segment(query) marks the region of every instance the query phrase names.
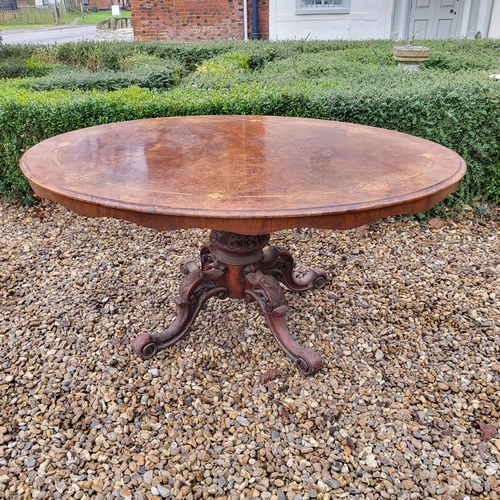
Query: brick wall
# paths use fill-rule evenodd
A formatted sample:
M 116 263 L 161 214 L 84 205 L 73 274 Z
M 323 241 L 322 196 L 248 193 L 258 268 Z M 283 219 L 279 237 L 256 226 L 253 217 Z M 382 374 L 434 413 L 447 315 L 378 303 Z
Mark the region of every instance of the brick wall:
M 91 7 L 96 7 L 100 10 L 106 10 L 111 9 L 112 1 L 110 0 L 89 0 L 87 7 L 87 11 L 91 9 Z
M 220 41 L 236 39 L 241 41 L 244 37 L 243 26 L 243 0 L 130 0 L 134 30 L 135 40 L 199 41 L 216 40 Z M 259 0 L 259 27 L 260 38 L 267 39 L 269 31 L 269 11 L 268 0 Z M 252 39 L 252 0 L 248 0 L 248 27 L 249 39 Z

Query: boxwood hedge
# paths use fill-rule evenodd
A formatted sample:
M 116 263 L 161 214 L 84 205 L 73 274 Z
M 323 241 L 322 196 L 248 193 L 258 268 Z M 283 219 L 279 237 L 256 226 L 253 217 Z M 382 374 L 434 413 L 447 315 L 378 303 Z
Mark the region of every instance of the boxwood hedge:
M 155 42 L 114 43 L 108 44 L 89 42 L 51 47 L 21 47 L 17 56 L 12 46 L 0 52 L 0 68 L 5 60 L 53 65 L 57 69 L 47 76 L 0 80 L 0 193 L 24 197 L 30 195 L 30 190 L 17 165 L 24 151 L 41 140 L 67 131 L 104 123 L 150 117 L 205 114 L 258 114 L 309 117 L 358 123 L 402 131 L 440 143 L 458 152 L 468 162 L 468 172 L 459 189 L 448 201 L 467 203 L 477 196 L 500 202 L 500 81 L 490 78 L 490 74 L 499 72 L 500 41 L 496 40 L 425 41 L 431 49 L 431 58 L 419 72 L 409 72 L 398 67 L 392 58 L 393 41 L 360 42 L 343 41 L 241 42 L 182 44 Z M 155 68 L 171 68 L 173 77 L 166 86 L 143 85 L 133 77 Z M 89 76 L 86 84 L 42 90 L 44 82 L 56 82 L 76 72 L 75 68 Z M 115 87 L 101 83 L 112 74 L 122 83 Z M 69 69 L 61 74 L 61 65 Z

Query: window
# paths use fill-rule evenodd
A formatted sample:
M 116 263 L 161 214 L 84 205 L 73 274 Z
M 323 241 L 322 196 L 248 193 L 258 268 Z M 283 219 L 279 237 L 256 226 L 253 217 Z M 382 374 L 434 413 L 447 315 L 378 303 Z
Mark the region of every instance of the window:
M 296 14 L 320 14 L 324 13 L 333 14 L 346 14 L 350 12 L 350 0 L 297 0 Z

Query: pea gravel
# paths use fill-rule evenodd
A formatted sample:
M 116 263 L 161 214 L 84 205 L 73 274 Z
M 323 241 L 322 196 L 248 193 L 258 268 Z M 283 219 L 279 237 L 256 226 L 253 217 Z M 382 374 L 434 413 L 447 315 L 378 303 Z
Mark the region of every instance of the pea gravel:
M 254 499 L 499 499 L 500 421 L 500 247 L 496 217 L 482 223 L 467 218 L 424 225 L 413 220 L 392 218 L 350 231 L 290 230 L 273 234 L 272 243 L 289 248 L 296 257 L 298 274 L 311 267 L 323 267 L 331 278 L 324 289 L 303 293 L 286 292 L 289 328 L 303 345 L 319 351 L 325 367 L 313 378 L 304 379 L 278 348 L 253 302 L 211 299 L 190 331 L 179 343 L 146 362 L 132 354 L 129 343 L 142 331 L 161 331 L 173 321 L 182 260 L 194 257 L 208 237 L 208 230 L 160 232 L 122 221 L 80 217 L 50 202 L 26 209 L 0 201 L 0 499 Z

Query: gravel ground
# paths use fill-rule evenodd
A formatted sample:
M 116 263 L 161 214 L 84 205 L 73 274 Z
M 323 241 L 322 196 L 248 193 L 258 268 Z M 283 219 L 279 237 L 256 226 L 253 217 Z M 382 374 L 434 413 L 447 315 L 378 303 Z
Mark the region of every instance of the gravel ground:
M 297 257 L 299 274 L 310 267 L 323 267 L 332 278 L 323 290 L 301 293 L 287 292 L 288 324 L 301 343 L 320 352 L 325 366 L 314 378 L 304 379 L 278 348 L 253 302 L 211 299 L 185 339 L 146 362 L 131 353 L 130 343 L 141 331 L 161 331 L 174 319 L 181 260 L 193 256 L 209 236 L 206 230 L 160 232 L 121 221 L 83 218 L 51 203 L 25 209 L 0 202 L 0 499 L 253 499 L 498 499 L 500 492 L 500 331 L 500 246 L 498 236 L 500 221 L 481 223 L 468 219 L 423 225 L 411 220 L 390 218 L 353 231 L 294 230 L 276 233 L 271 242 L 289 248 Z

